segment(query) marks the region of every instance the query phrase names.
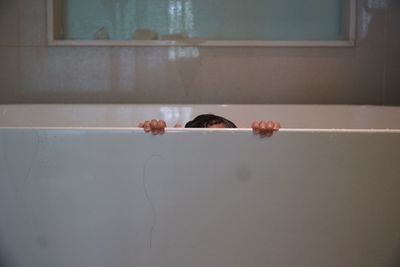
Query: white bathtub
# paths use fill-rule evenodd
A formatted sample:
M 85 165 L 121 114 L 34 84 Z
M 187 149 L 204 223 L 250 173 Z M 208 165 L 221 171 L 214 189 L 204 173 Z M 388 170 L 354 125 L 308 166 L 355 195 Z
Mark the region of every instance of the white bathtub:
M 158 118 L 166 120 L 167 124 L 171 126 L 178 122 L 183 124 L 197 115 L 205 113 L 212 113 L 227 117 L 233 121 L 240 127 L 249 127 L 252 120 L 271 119 L 280 121 L 285 128 L 320 129 L 400 129 L 400 107 L 317 105 L 188 105 L 0 105 L 0 127 L 131 127 L 135 127 L 138 123 L 150 118 Z
M 138 267 L 230 267 L 300 266 L 387 267 L 400 266 L 400 108 L 388 107 L 321 106 L 177 106 L 166 105 L 126 106 L 9 105 L 0 107 L 0 267 L 85 267 L 89 266 Z M 195 115 L 209 112 L 228 117 L 242 127 L 248 127 L 252 119 L 271 119 L 280 121 L 285 128 L 271 138 L 260 138 L 252 134 L 250 129 L 169 129 L 164 136 L 153 136 L 131 127 L 147 118 L 165 118 L 171 125 L 178 121 L 183 123 Z

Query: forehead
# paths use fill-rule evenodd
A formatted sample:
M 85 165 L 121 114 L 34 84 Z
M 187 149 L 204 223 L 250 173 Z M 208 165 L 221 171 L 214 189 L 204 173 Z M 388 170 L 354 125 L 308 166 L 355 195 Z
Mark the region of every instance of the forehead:
M 208 128 L 229 128 L 223 123 L 216 123 L 218 124 L 213 124 L 208 126 Z

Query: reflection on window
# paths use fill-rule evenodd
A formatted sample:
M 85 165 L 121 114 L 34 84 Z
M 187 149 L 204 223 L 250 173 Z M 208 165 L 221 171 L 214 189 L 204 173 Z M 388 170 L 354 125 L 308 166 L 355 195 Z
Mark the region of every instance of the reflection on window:
M 62 3 L 58 16 L 62 15 L 62 39 L 71 40 L 167 40 L 182 41 L 188 44 L 196 45 L 206 40 L 335 40 L 341 40 L 345 38 L 343 24 L 344 8 L 350 0 L 250 0 L 246 2 L 238 0 L 88 0 L 56 0 Z M 367 0 L 365 6 L 369 8 L 384 8 L 387 4 L 388 0 Z
M 170 61 L 174 61 L 178 59 L 183 59 L 198 58 L 200 54 L 198 48 L 194 47 L 170 47 L 168 51 L 168 58 Z
M 166 121 L 168 126 L 169 125 L 173 125 L 176 123 L 181 123 L 181 124 L 185 123 L 190 120 L 192 116 L 193 110 L 191 107 L 180 107 L 182 108 L 174 107 L 161 107 L 160 110 L 161 116 L 162 114 L 162 119 Z
M 191 0 L 170 0 L 168 7 L 168 24 L 169 26 L 168 31 L 170 35 L 176 35 L 178 38 L 180 34 L 182 40 L 188 37 L 192 37 L 195 35 L 194 30 L 194 20 L 192 2 Z

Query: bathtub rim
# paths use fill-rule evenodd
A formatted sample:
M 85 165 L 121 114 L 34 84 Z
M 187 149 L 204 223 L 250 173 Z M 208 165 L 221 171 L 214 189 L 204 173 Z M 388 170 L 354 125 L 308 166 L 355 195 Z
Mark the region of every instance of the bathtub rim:
M 79 131 L 86 132 L 84 131 L 95 132 L 126 132 L 143 134 L 151 136 L 163 136 L 161 135 L 153 135 L 150 133 L 145 133 L 142 128 L 136 127 L 31 127 L 17 126 L 13 127 L 7 126 L 0 126 L 0 130 L 26 130 L 49 131 Z M 276 135 L 280 133 L 280 132 L 285 133 L 387 133 L 400 134 L 400 129 L 366 129 L 362 128 L 358 129 L 344 129 L 334 128 L 330 129 L 322 128 L 282 128 L 277 132 L 273 134 Z M 233 133 L 252 133 L 252 128 L 165 128 L 166 134 L 171 133 Z

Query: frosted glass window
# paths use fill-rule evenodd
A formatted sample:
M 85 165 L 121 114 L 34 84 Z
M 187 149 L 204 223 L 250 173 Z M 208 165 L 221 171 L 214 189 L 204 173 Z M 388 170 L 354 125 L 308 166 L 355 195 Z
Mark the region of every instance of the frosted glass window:
M 349 0 L 207 0 L 68 0 L 60 1 L 62 19 L 61 20 L 62 33 L 59 39 L 65 40 L 164 40 L 201 39 L 208 40 L 343 40 L 347 38 L 344 25 L 345 21 L 344 16 L 345 4 Z

